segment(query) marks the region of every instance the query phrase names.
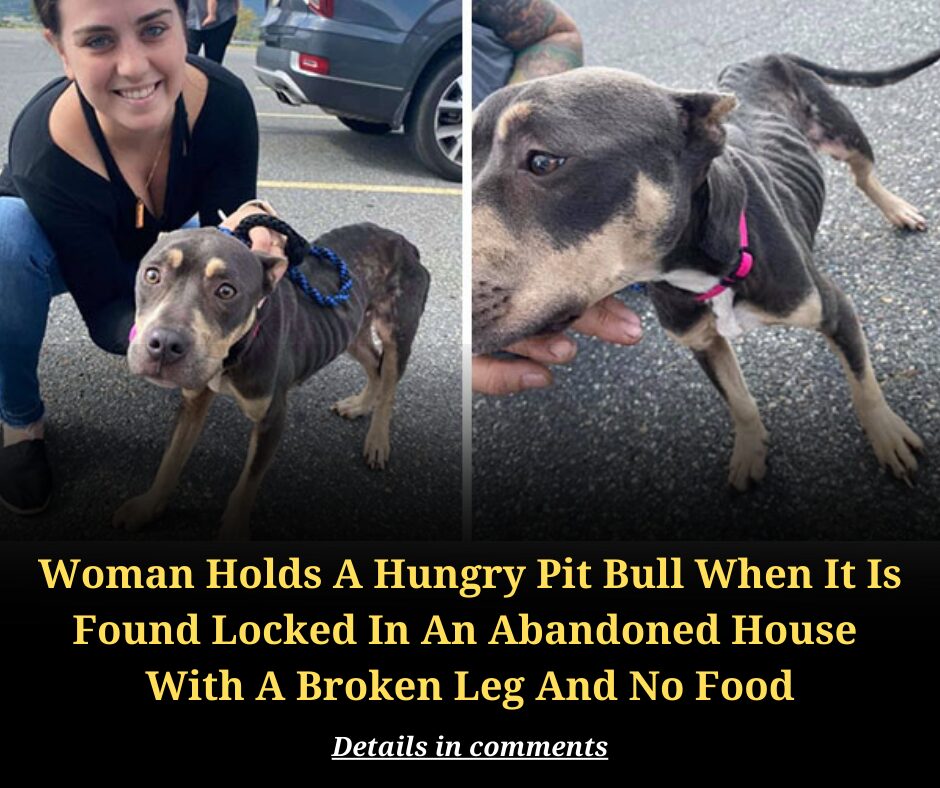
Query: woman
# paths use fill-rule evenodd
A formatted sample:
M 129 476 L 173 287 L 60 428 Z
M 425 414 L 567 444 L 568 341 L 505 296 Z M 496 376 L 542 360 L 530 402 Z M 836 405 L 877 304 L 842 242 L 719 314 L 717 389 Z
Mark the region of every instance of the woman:
M 35 6 L 48 40 L 62 60 L 66 76 L 47 85 L 25 106 L 10 135 L 10 160 L 0 176 L 0 421 L 4 427 L 0 455 L 0 501 L 19 514 L 37 513 L 49 503 L 52 485 L 44 439 L 43 414 L 36 369 L 51 297 L 70 290 L 97 346 L 113 353 L 125 353 L 134 310 L 134 282 L 138 262 L 161 231 L 177 229 L 197 214 L 201 224 L 216 224 L 220 210 L 227 215 L 255 196 L 258 154 L 257 124 L 250 95 L 239 79 L 215 64 L 197 58 L 187 59 L 186 0 L 36 0 Z M 263 229 L 251 236 L 256 249 L 270 249 L 272 237 Z M 243 216 L 235 214 L 225 224 L 231 227 Z

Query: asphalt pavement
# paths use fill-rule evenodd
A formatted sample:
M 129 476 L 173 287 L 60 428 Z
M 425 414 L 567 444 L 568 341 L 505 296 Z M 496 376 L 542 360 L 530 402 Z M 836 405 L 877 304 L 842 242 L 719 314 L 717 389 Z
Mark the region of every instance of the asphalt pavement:
M 401 232 L 417 245 L 433 279 L 427 307 L 396 401 L 392 424 L 390 465 L 383 471 L 369 471 L 361 455 L 367 422 L 347 422 L 330 413 L 329 404 L 360 389 L 365 380 L 357 363 L 344 356 L 292 393 L 287 431 L 263 486 L 251 521 L 255 539 L 457 539 L 461 528 L 460 311 L 461 228 L 459 195 L 452 185 L 429 174 L 410 156 L 403 134 L 361 137 L 315 107 L 287 108 L 252 75 L 253 50 L 230 47 L 224 63 L 251 87 L 261 128 L 260 195 L 274 204 L 281 215 L 308 238 L 342 224 L 368 220 Z M 0 539 L 201 539 L 213 536 L 229 493 L 238 478 L 247 448 L 249 424 L 231 401 L 219 397 L 167 513 L 152 527 L 134 536 L 110 527 L 111 514 L 127 498 L 145 491 L 153 478 L 172 425 L 178 394 L 131 377 L 122 358 L 105 355 L 92 344 L 70 297 L 54 300 L 40 364 L 40 378 L 48 414 L 47 436 L 56 475 L 56 493 L 51 507 L 42 515 L 24 520 L 0 508 Z M 40 86 L 61 73 L 61 64 L 37 31 L 0 30 L 0 138 L 5 144 L 18 111 Z
M 924 235 L 895 231 L 857 189 L 843 166 L 826 161 L 827 203 L 817 239 L 816 261 L 855 301 L 887 401 L 926 442 L 927 450 L 912 490 L 882 472 L 852 410 L 843 370 L 820 335 L 781 327 L 756 331 L 735 342 L 743 372 L 770 434 L 768 474 L 758 489 L 744 495 L 731 494 L 726 482 L 732 444 L 731 424 L 724 403 L 688 353 L 666 339 L 644 294 L 626 291 L 620 297 L 643 318 L 646 336 L 637 347 L 624 349 L 581 338 L 579 356 L 567 367 L 557 369 L 553 389 L 505 398 L 475 397 L 473 407 L 473 499 L 475 539 L 936 539 L 940 533 L 940 229 L 940 64 L 897 85 L 874 90 L 836 88 L 871 140 L 882 181 L 924 212 L 932 226 Z M 724 65 L 764 53 L 791 52 L 821 63 L 852 69 L 878 68 L 907 62 L 940 46 L 940 16 L 935 0 L 863 0 L 857 3 L 717 0 L 651 2 L 560 0 L 582 30 L 588 64 L 625 68 L 677 89 L 710 89 Z

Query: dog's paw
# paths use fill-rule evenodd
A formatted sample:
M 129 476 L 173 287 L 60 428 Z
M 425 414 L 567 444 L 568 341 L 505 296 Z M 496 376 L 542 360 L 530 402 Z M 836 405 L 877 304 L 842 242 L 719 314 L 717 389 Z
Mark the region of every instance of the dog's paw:
M 736 431 L 735 440 L 728 480 L 730 485 L 740 492 L 744 492 L 748 490 L 752 483 L 760 482 L 766 474 L 766 461 L 768 433 L 761 423 L 754 428 L 745 430 L 740 429 Z
M 157 519 L 165 508 L 158 502 L 153 500 L 149 495 L 145 494 L 128 500 L 116 511 L 112 519 L 112 525 L 117 528 L 121 528 L 131 531 L 136 531 Z
M 924 216 L 913 206 L 901 198 L 895 196 L 893 200 L 884 209 L 885 215 L 894 226 L 904 229 L 916 231 L 926 231 L 927 227 L 927 222 Z
M 912 479 L 919 465 L 913 452 L 923 452 L 924 444 L 921 438 L 913 432 L 899 416 L 886 406 L 868 418 L 864 426 L 877 458 L 882 467 L 890 469 L 894 476 L 912 486 Z
M 372 411 L 372 405 L 367 403 L 361 393 L 338 401 L 331 406 L 331 410 L 346 419 L 355 419 L 368 414 Z
M 370 430 L 365 442 L 364 450 L 363 454 L 369 467 L 373 469 L 384 469 L 387 463 L 390 452 L 390 445 L 389 438 L 387 433 L 376 435 Z

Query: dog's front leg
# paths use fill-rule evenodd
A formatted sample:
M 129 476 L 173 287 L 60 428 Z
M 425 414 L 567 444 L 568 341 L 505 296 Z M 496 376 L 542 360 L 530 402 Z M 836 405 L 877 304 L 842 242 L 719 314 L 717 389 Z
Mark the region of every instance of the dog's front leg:
M 695 357 L 727 403 L 734 423 L 735 438 L 728 482 L 739 491 L 747 490 L 751 482 L 758 482 L 765 477 L 768 434 L 763 424 L 755 401 L 747 388 L 733 349 L 726 339 L 715 331 L 713 316 L 707 315 L 696 328 L 686 334 L 673 338 L 692 349 Z
M 128 500 L 118 509 L 113 518 L 113 526 L 136 530 L 154 520 L 162 514 L 177 484 L 182 470 L 202 430 L 214 393 L 210 388 L 199 391 L 182 390 L 183 397 L 172 438 L 165 452 L 155 479 L 149 490 L 142 495 Z
M 265 473 L 270 465 L 284 429 L 286 417 L 286 398 L 282 396 L 272 400 L 263 416 L 256 420 L 250 437 L 248 453 L 239 481 L 229 497 L 218 538 L 225 540 L 243 540 L 249 537 L 250 514 L 259 487 Z

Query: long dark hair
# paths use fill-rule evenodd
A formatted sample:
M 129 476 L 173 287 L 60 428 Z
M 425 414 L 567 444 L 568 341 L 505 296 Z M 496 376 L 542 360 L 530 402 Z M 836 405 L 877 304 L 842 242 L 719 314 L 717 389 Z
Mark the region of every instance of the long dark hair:
M 59 4 L 59 0 L 32 0 L 37 14 L 43 26 L 47 29 L 54 35 L 58 36 L 60 31 Z M 188 0 L 174 0 L 179 10 L 184 23 L 186 19 L 188 7 Z

